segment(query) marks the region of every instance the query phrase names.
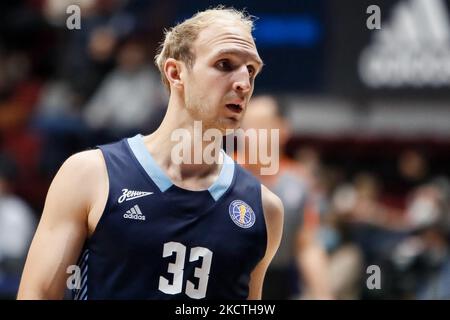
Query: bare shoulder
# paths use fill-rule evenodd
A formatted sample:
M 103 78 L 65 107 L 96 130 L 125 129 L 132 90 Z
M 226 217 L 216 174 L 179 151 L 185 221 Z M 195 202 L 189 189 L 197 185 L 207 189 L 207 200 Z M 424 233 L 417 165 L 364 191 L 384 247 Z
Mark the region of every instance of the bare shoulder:
M 87 187 L 87 184 L 93 182 L 100 176 L 105 173 L 105 165 L 104 161 L 103 156 L 100 150 L 89 150 L 87 151 L 80 152 L 71 156 L 64 162 L 59 171 L 57 175 L 63 175 L 65 179 L 70 179 L 76 181 L 84 182 L 85 187 Z
M 283 203 L 279 197 L 262 184 L 261 185 L 261 190 L 264 213 L 266 220 L 270 221 L 283 219 L 284 211 Z
M 267 250 L 268 256 L 272 258 L 277 250 L 281 241 L 282 234 L 283 230 L 284 212 L 283 204 L 279 197 L 272 192 L 268 188 L 261 184 L 262 200 L 267 232 L 268 238 L 268 243 Z
M 55 177 L 49 189 L 49 195 L 53 198 L 58 197 L 61 202 L 69 203 L 75 201 L 82 205 L 88 212 L 98 195 L 99 189 L 103 189 L 107 180 L 107 172 L 103 156 L 100 150 L 90 150 L 77 153 L 69 157 L 62 165 Z
M 74 171 L 78 173 L 85 174 L 94 174 L 98 170 L 104 168 L 104 162 L 102 154 L 100 150 L 96 149 L 95 150 L 81 151 L 83 152 L 76 153 L 68 158 L 63 164 L 61 168 L 64 172 L 69 171 Z

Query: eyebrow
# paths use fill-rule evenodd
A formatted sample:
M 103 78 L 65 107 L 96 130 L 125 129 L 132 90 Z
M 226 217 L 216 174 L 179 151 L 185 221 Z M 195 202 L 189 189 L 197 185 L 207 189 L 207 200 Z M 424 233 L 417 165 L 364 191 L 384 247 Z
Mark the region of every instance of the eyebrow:
M 232 49 L 221 49 L 214 55 L 216 56 L 229 55 L 242 55 L 250 57 L 251 59 L 255 61 L 259 68 L 259 71 L 261 71 L 264 65 L 263 61 L 255 54 L 247 51 L 246 50 Z

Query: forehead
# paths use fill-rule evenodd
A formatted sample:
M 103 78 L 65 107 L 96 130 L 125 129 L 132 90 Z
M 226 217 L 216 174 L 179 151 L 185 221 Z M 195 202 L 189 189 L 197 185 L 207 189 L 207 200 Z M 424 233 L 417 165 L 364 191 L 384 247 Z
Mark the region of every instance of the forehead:
M 246 55 L 260 63 L 261 61 L 259 56 L 253 39 L 251 33 L 248 29 L 242 22 L 220 21 L 209 26 L 201 31 L 193 45 L 193 47 L 197 57 L 202 56 L 213 56 L 225 52 Z

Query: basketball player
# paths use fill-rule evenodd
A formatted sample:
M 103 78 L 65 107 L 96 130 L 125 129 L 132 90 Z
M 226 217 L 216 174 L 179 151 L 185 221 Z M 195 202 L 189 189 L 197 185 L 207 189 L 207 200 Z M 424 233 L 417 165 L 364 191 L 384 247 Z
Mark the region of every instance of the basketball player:
M 170 94 L 167 112 L 159 128 L 147 137 L 140 135 L 71 156 L 62 166 L 50 186 L 41 220 L 28 254 L 18 294 L 18 299 L 62 299 L 68 283 L 75 285 L 75 299 L 260 299 L 265 273 L 280 243 L 283 221 L 283 206 L 279 199 L 222 151 L 216 153 L 213 164 L 175 163 L 171 154 L 176 142 L 170 138 L 175 129 L 185 129 L 194 137 L 190 148 L 194 152 L 208 144 L 194 134 L 194 121 L 201 121 L 203 131 L 214 127 L 222 132 L 239 127 L 254 87 L 254 78 L 261 71 L 262 63 L 251 34 L 252 21 L 247 15 L 233 9 L 217 8 L 201 12 L 167 32 L 156 61 Z M 79 281 L 70 282 L 68 270 L 75 270 L 74 276 L 80 274 Z M 77 264 L 79 269 L 70 267 Z

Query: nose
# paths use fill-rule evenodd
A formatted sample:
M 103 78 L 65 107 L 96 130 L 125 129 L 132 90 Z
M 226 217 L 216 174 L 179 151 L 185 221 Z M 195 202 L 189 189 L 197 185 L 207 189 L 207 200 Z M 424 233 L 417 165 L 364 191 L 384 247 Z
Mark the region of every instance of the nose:
M 243 67 L 239 69 L 236 79 L 233 84 L 233 89 L 237 92 L 245 94 L 249 92 L 251 88 L 250 79 L 248 71 L 246 66 L 243 66 Z

